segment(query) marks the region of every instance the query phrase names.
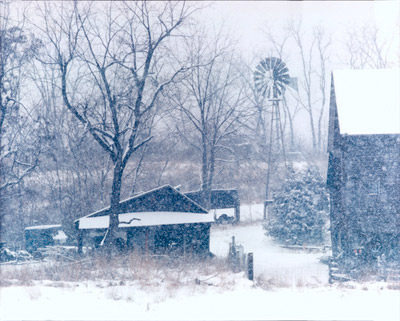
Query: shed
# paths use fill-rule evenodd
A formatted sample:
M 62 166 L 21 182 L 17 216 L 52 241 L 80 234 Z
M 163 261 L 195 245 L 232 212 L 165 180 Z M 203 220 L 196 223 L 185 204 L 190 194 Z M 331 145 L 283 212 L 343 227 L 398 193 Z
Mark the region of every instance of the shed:
M 68 238 L 62 228 L 62 225 L 58 224 L 53 225 L 44 225 L 30 226 L 25 228 L 25 247 L 28 252 L 32 253 L 36 251 L 40 248 L 43 248 L 47 246 L 52 246 L 56 245 L 65 244 Z
M 221 214 L 223 215 L 229 213 L 233 211 L 234 220 L 235 224 L 240 222 L 240 202 L 239 193 L 238 189 L 215 189 L 211 190 L 210 199 L 210 211 L 214 212 L 215 219 L 218 219 Z M 205 191 L 192 191 L 184 194 L 199 204 L 206 208 L 206 202 L 207 196 Z
M 330 194 L 330 213 L 332 248 L 334 258 L 340 255 L 351 256 L 355 253 L 363 253 L 366 259 L 375 260 L 381 253 L 392 259 L 397 259 L 400 252 L 400 73 L 398 69 L 391 70 L 338 70 L 332 72 L 329 120 L 328 154 L 329 152 L 327 183 Z
M 172 252 L 179 255 L 190 254 L 209 254 L 210 229 L 211 224 L 214 220 L 213 216 L 206 210 L 194 201 L 186 196 L 168 184 L 125 200 L 120 203 L 118 238 L 120 248 L 133 249 L 142 252 L 161 254 Z M 91 246 L 99 246 L 109 227 L 110 213 L 109 207 L 76 220 L 76 228 L 79 232 L 79 245 L 80 251 L 84 242 L 91 242 Z

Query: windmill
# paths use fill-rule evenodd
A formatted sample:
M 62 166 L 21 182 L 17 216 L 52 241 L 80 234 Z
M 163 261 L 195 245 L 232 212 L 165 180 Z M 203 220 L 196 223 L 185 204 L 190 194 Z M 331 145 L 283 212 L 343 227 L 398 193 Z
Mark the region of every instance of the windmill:
M 268 165 L 266 181 L 266 192 L 265 194 L 266 200 L 264 204 L 264 220 L 266 219 L 267 213 L 267 205 L 271 203 L 269 199 L 269 188 L 272 146 L 273 142 L 273 137 L 276 136 L 277 146 L 278 150 L 281 144 L 282 151 L 286 167 L 285 153 L 282 124 L 280 117 L 279 102 L 281 101 L 287 87 L 290 86 L 296 90 L 297 90 L 297 79 L 289 77 L 289 71 L 284 62 L 280 58 L 272 57 L 267 57 L 258 64 L 254 73 L 254 78 L 255 86 L 259 94 L 272 104 L 270 135 L 269 149 L 268 154 Z

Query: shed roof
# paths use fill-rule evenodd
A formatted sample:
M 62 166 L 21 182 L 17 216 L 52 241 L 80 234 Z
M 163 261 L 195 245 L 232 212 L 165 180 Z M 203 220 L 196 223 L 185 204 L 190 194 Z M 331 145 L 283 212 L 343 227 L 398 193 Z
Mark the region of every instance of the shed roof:
M 338 118 L 340 130 L 340 134 L 357 135 L 386 134 L 400 134 L 400 69 L 376 69 L 374 70 L 337 70 L 333 71 L 333 77 Z
M 62 225 L 60 224 L 56 224 L 54 225 L 44 225 L 30 226 L 25 228 L 25 230 L 36 230 L 53 229 L 58 229 L 62 227 Z
M 176 189 L 169 185 L 165 185 L 137 195 L 120 202 L 119 214 L 133 212 L 179 212 L 202 213 L 206 214 L 208 211 L 191 199 Z M 110 214 L 110 207 L 108 207 L 85 216 L 86 217 L 91 217 L 102 216 Z M 75 221 L 81 220 L 79 219 Z
M 119 214 L 119 228 L 138 227 L 150 226 L 167 225 L 182 224 L 205 223 L 214 222 L 214 217 L 212 212 L 207 214 L 201 213 L 175 212 L 134 212 L 132 213 L 127 213 Z M 109 227 L 110 215 L 105 215 L 103 216 L 89 217 L 84 217 L 79 220 L 79 229 L 105 229 Z
M 128 224 L 120 224 L 119 227 L 147 226 L 171 224 L 201 223 L 213 221 L 213 217 L 208 216 L 208 211 L 191 199 L 169 185 L 165 185 L 160 187 L 125 200 L 120 203 L 119 218 L 119 222 L 131 222 Z M 80 229 L 101 228 L 108 228 L 109 223 L 110 207 L 106 208 L 78 219 Z

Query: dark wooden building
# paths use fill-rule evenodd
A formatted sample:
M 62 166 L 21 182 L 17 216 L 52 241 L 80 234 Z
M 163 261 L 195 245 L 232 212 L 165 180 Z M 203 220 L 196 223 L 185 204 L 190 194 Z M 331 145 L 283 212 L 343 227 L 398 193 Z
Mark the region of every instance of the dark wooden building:
M 226 216 L 230 214 L 233 210 L 233 214 L 232 218 L 233 222 L 238 223 L 240 222 L 240 202 L 239 193 L 238 189 L 219 189 L 217 190 L 211 190 L 210 201 L 210 210 L 213 214 L 217 220 L 223 215 Z M 207 208 L 206 202 L 206 195 L 204 191 L 191 191 L 184 194 L 205 208 Z
M 119 217 L 118 239 L 120 248 L 132 249 L 140 252 L 158 254 L 173 253 L 177 255 L 209 255 L 210 231 L 211 224 L 214 220 L 213 215 L 187 196 L 171 186 L 166 185 L 138 195 L 121 202 Z M 108 229 L 110 217 L 110 208 L 106 208 L 76 220 L 76 228 L 79 232 L 79 240 L 80 248 L 84 245 L 98 247 L 101 243 Z
M 68 237 L 63 230 L 62 225 L 59 224 L 55 225 L 44 225 L 25 227 L 25 248 L 28 252 L 32 253 L 36 252 L 40 248 L 44 248 L 48 246 L 63 245 L 67 243 Z
M 327 184 L 330 194 L 330 211 L 332 250 L 334 257 L 347 257 L 362 256 L 365 260 L 373 261 L 384 253 L 388 259 L 399 260 L 400 246 L 400 79 L 399 70 L 352 70 L 350 71 L 333 71 L 332 77 L 330 105 L 328 146 L 329 158 Z

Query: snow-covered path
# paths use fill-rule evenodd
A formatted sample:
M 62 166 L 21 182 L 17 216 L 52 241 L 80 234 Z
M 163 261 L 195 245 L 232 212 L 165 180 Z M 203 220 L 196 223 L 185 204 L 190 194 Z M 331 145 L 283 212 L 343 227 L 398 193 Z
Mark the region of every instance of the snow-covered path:
M 250 225 L 241 225 L 233 227 L 213 227 L 210 247 L 212 252 L 218 256 L 226 257 L 229 249 L 229 245 L 234 235 L 236 244 L 243 245 L 245 253 L 254 252 L 254 272 L 256 277 L 258 276 L 264 279 L 272 279 L 280 285 L 292 286 L 294 282 L 299 285 L 313 284 L 320 285 L 328 283 L 328 267 L 318 262 L 321 255 L 321 253 L 316 254 L 297 252 L 279 247 L 270 238 L 265 235 L 261 222 L 256 222 Z

